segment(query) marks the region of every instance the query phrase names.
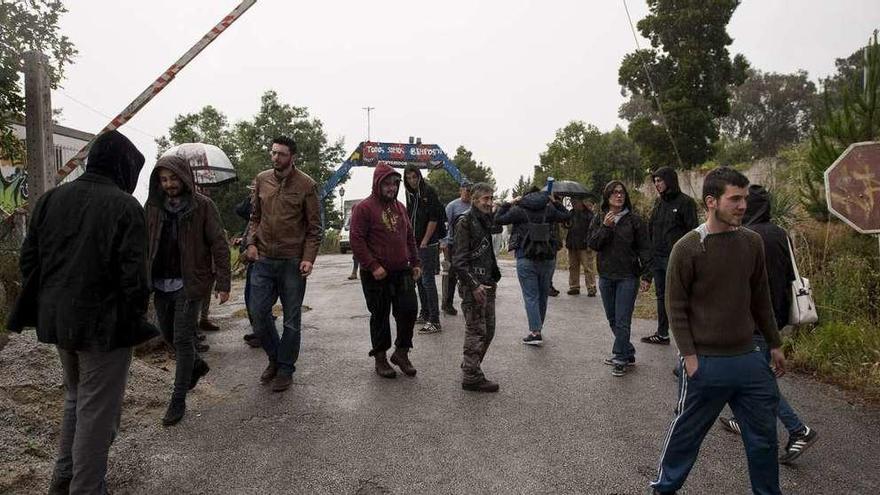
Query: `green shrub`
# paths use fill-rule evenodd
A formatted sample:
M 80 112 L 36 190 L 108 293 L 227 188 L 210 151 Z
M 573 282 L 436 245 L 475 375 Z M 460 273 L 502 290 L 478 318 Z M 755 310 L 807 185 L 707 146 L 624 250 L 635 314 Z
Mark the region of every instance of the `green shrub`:
M 339 240 L 339 231 L 334 229 L 325 229 L 320 249 L 320 254 L 336 254 L 340 253 Z

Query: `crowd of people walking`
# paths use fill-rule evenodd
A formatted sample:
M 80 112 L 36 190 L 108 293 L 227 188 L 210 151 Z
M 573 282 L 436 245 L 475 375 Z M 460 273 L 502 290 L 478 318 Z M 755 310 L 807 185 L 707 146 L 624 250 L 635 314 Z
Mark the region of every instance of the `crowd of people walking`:
M 792 274 L 788 234 L 771 222 L 769 193 L 733 169 L 721 167 L 706 175 L 701 198 L 707 221 L 698 225 L 697 202 L 680 190 L 675 170 L 662 166 L 651 175 L 658 196 L 647 219 L 637 211 L 625 183 L 609 181 L 596 208 L 585 198 L 571 198 L 571 211 L 556 194 L 533 189 L 509 201 L 497 201 L 492 185 L 462 181 L 459 197 L 444 207 L 417 167 L 408 167 L 403 174 L 381 163 L 374 169 L 372 193 L 351 211 L 351 241 L 355 270 L 369 314 L 369 350 L 377 374 L 385 379 L 418 374 L 411 358 L 415 328 L 424 336 L 442 332 L 440 315 L 457 316 L 454 301 L 457 290 L 465 322 L 461 368 L 461 389 L 489 394 L 500 390 L 499 382 L 487 378 L 482 365 L 495 336 L 497 288 L 501 278 L 493 236 L 510 224 L 509 250 L 513 254 L 527 322 L 522 344 L 540 347 L 559 250 L 568 248 L 570 297 L 580 295 L 581 275 L 588 298 L 599 295 L 614 340 L 606 362 L 614 377 L 624 377 L 637 361 L 630 327 L 638 292 L 655 288 L 658 318 L 657 331 L 640 339 L 646 344 L 677 345 L 678 404 L 662 445 L 658 474 L 651 485 L 655 493 L 674 493 L 683 486 L 703 439 L 716 420 L 744 439 L 753 493 L 780 494 L 778 462 L 792 462 L 816 441 L 817 432 L 804 424 L 777 389 L 776 378 L 786 371 L 779 330 L 786 325 Z M 106 493 L 107 455 L 117 430 L 133 347 L 161 334 L 176 356 L 173 386 L 162 424 L 170 427 L 185 418 L 187 395 L 211 369 L 199 347 L 199 328 L 211 330 L 205 310 L 212 293 L 221 305 L 231 298 L 230 247 L 215 203 L 199 190 L 187 161 L 174 156 L 159 159 L 150 175 L 148 199 L 143 207 L 131 196 L 145 159 L 129 140 L 116 130 L 100 135 L 90 150 L 85 175 L 42 196 L 35 206 L 21 254 L 23 288 L 7 326 L 13 331 L 36 326 L 39 341 L 56 345 L 64 369 L 65 397 L 61 442 L 49 493 Z M 291 387 L 302 340 L 302 303 L 323 236 L 315 181 L 296 167 L 297 144 L 284 136 L 274 139 L 268 152 L 272 167 L 257 175 L 237 213 L 248 220 L 238 248 L 247 267 L 244 297 L 253 332 L 245 337 L 250 345 L 264 349 L 266 365 L 258 380 L 279 394 Z M 776 418 L 780 419 L 790 435 L 781 457 L 777 457 Z M 279 300 L 283 310 L 280 333 L 271 309 Z M 158 329 L 149 322 L 148 302 L 151 295 Z M 397 200 L 403 181 L 406 204 Z M 719 416 L 728 405 L 734 416 Z M 435 277 L 444 272 L 439 292 Z

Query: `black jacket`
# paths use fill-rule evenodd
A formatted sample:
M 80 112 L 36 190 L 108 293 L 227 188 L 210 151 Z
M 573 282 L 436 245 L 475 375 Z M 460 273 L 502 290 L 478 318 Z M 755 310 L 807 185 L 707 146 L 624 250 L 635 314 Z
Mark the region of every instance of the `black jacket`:
M 656 199 L 649 220 L 649 234 L 653 250 L 653 255 L 657 257 L 668 258 L 672 248 L 677 241 L 688 232 L 698 227 L 697 206 L 693 199 L 680 191 L 677 174 L 671 167 L 663 167 L 652 173 L 652 178 L 657 177 L 662 178 L 668 187 L 660 197 Z
M 771 301 L 778 328 L 781 329 L 788 324 L 791 296 L 790 284 L 795 278 L 790 256 L 787 233 L 780 227 L 771 222 L 770 204 L 771 200 L 768 192 L 761 185 L 750 185 L 747 203 L 747 208 L 743 221 L 743 225 L 759 234 L 763 241 L 765 258 Z
M 510 251 L 518 250 L 525 235 L 528 222 L 539 223 L 544 221 L 552 223 L 567 221 L 571 215 L 560 203 L 551 203 L 546 192 L 534 192 L 525 195 L 516 206 L 511 203 L 503 203 L 495 215 L 495 223 L 500 226 L 512 224 L 513 226 L 508 246 Z M 553 242 L 558 243 L 556 235 L 552 235 Z M 555 231 L 551 227 L 551 234 Z M 559 247 L 555 244 L 554 249 Z
M 470 290 L 474 290 L 480 285 L 495 286 L 501 277 L 494 251 L 492 235 L 493 227 L 493 220 L 491 216 L 484 214 L 475 208 L 471 208 L 467 213 L 463 214 L 456 223 L 454 237 L 454 244 L 452 260 L 452 268 L 458 277 L 459 281 Z
M 565 247 L 570 250 L 583 250 L 588 248 L 589 228 L 594 215 L 592 211 L 585 208 L 584 210 L 573 209 L 571 212 L 571 218 L 569 222 L 570 226 L 565 241 Z
M 628 194 L 624 204 L 624 209 L 629 210 L 613 227 L 604 226 L 604 217 L 610 209 L 608 196 L 603 199 L 599 213 L 595 214 L 590 227 L 589 247 L 597 252 L 597 270 L 600 276 L 611 279 L 620 279 L 638 277 L 648 281 L 652 281 L 652 251 L 648 236 L 646 224 L 639 215 L 634 213 Z
M 147 238 L 144 211 L 132 194 L 144 159 L 131 142 L 115 130 L 99 137 L 90 150 L 87 172 L 74 181 L 50 190 L 39 199 L 33 211 L 28 232 L 21 251 L 20 264 L 25 287 L 9 318 L 8 329 L 19 332 L 24 327 L 36 326 L 39 341 L 70 350 L 109 351 L 118 348 L 135 346 L 159 333 L 145 319 L 149 292 L 146 265 Z
M 420 169 L 413 166 L 407 166 L 406 172 L 414 171 L 419 174 L 420 179 L 418 189 L 412 190 L 404 179 L 406 194 L 406 206 L 408 215 L 412 224 L 417 248 L 420 246 L 427 230 L 428 224 L 432 221 L 437 222 L 437 227 L 429 241 L 429 245 L 435 244 L 439 241 L 443 223 L 446 219 L 444 207 L 440 202 L 436 192 L 422 177 Z

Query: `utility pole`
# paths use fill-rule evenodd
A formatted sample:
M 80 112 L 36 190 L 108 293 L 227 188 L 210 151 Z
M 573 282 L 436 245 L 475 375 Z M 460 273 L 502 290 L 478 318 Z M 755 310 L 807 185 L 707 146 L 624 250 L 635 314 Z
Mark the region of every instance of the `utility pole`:
M 375 109 L 375 107 L 372 107 L 368 106 L 366 107 L 362 107 L 363 110 L 366 110 L 367 114 L 367 142 L 371 141 L 370 116 L 371 111 Z
M 55 168 L 50 86 L 48 75 L 48 57 L 39 51 L 30 51 L 23 54 L 25 79 L 26 121 L 26 135 L 28 203 L 28 208 L 31 212 L 39 197 L 54 185 L 52 180 L 55 174 Z

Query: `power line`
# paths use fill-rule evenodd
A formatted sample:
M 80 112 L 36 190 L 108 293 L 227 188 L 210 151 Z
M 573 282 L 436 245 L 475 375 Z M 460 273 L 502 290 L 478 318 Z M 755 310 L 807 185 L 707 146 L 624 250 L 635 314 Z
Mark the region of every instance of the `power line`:
M 113 120 L 113 117 L 74 97 L 64 91 L 58 89 L 56 91 L 65 97 L 96 114 L 109 120 Z M 125 126 L 141 134 L 154 140 L 159 139 L 152 134 L 142 130 L 128 123 Z
M 637 50 L 636 55 L 641 63 L 650 87 L 652 93 L 652 97 L 656 105 L 661 118 L 661 122 L 672 145 L 679 167 L 684 170 L 684 166 L 675 141 L 671 133 L 665 113 L 659 100 L 659 93 L 656 89 L 648 67 L 640 51 L 641 49 L 637 34 L 629 11 L 626 0 L 622 0 Z

